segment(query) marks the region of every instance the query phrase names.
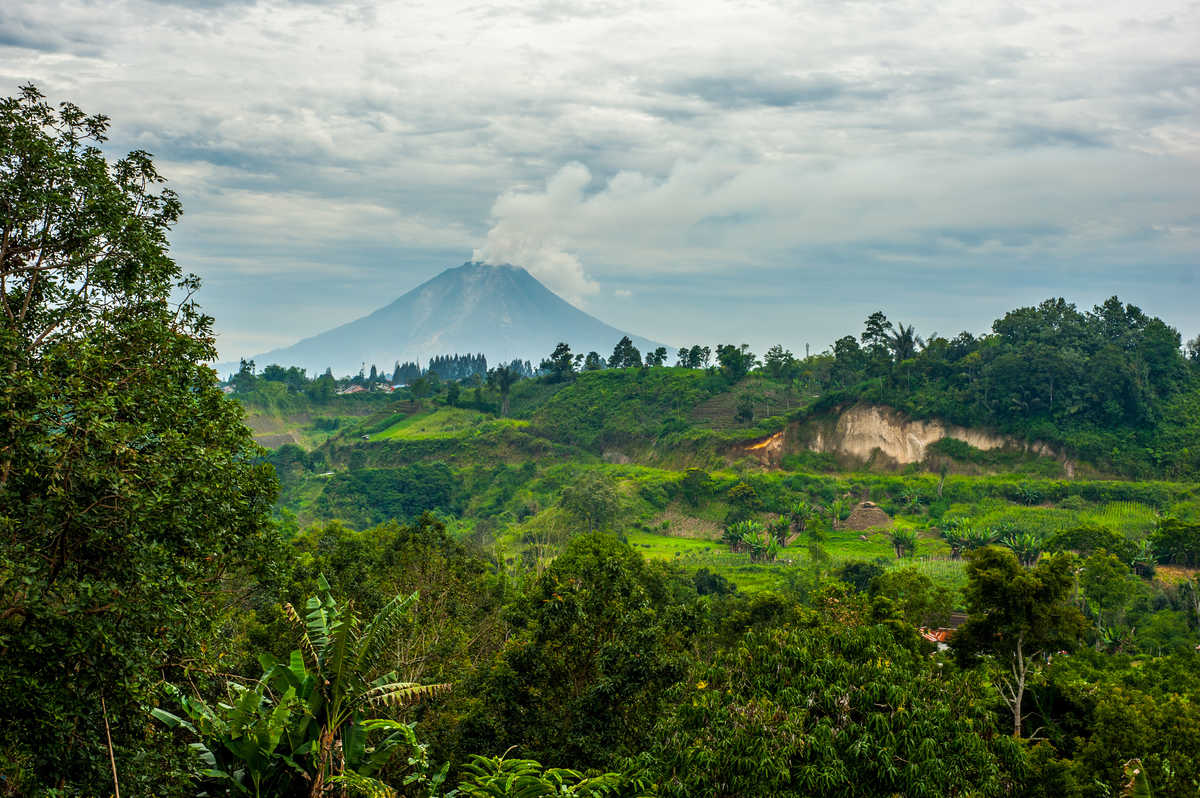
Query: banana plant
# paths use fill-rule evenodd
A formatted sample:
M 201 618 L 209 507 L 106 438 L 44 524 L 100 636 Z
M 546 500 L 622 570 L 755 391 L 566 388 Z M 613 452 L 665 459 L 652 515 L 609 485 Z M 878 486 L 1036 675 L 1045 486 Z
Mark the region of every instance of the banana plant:
M 786 545 L 792 526 L 790 520 L 786 517 L 782 517 L 772 520 L 769 524 L 770 532 L 772 537 L 777 543 L 781 547 Z
M 890 534 L 891 542 L 897 558 L 902 558 L 911 554 L 915 550 L 917 538 L 915 530 L 904 528 L 895 528 Z
M 803 500 L 798 500 L 793 503 L 789 509 L 788 517 L 791 524 L 797 534 L 801 534 L 806 531 L 809 523 L 817 514 L 817 510 L 810 502 Z
M 844 498 L 838 498 L 831 502 L 828 509 L 831 517 L 831 528 L 836 530 L 840 522 L 849 516 L 850 508 L 849 502 Z
M 968 526 L 960 533 L 963 541 L 963 549 L 966 551 L 972 551 L 990 545 L 995 542 L 997 535 L 993 530 L 984 527 Z
M 1031 567 L 1041 555 L 1044 542 L 1041 536 L 1030 531 L 1010 530 L 999 540 L 1003 545 L 1012 550 L 1022 565 L 1026 567 Z
M 722 543 L 729 546 L 731 551 L 735 553 L 741 551 L 745 548 L 745 533 L 746 529 L 744 521 L 739 521 L 727 525 L 723 531 L 721 539 Z
M 523 759 L 507 759 L 504 755 L 497 757 L 484 757 L 475 755 L 463 767 L 465 778 L 458 784 L 457 793 L 468 798 L 548 798 L 552 796 L 574 796 L 578 798 L 611 795 L 630 787 L 640 794 L 639 784 L 629 785 L 624 777 L 616 773 L 606 773 L 589 778 L 574 770 L 562 768 L 544 769 L 538 761 Z
M 379 711 L 407 706 L 450 689 L 446 684 L 424 685 L 401 681 L 394 670 L 387 669 L 389 650 L 418 594 L 395 596 L 365 625 L 349 605 L 339 605 L 323 575 L 318 578 L 319 595 L 309 598 L 303 620 L 290 604 L 283 607 L 286 615 L 299 629 L 299 648 L 283 661 L 264 654 L 259 659 L 264 671 L 252 688 L 232 682 L 228 687 L 230 701 L 212 707 L 173 688 L 167 689 L 190 721 L 158 708 L 151 713 L 162 722 L 195 735 L 200 742 L 192 744 L 203 764 L 202 774 L 248 796 L 295 794 L 298 781 L 315 798 L 344 793 L 347 787 L 385 794 L 391 789 L 373 777 L 401 749 L 418 747 L 412 724 L 368 716 Z
M 170 727 L 184 730 L 200 740 L 189 744 L 201 762 L 200 776 L 222 783 L 239 794 L 252 796 L 275 795 L 282 793 L 290 782 L 305 774 L 305 769 L 295 761 L 295 752 L 287 747 L 284 739 L 286 731 L 303 713 L 303 706 L 291 690 L 273 699 L 261 691 L 232 681 L 227 686 L 227 699 L 211 707 L 201 699 L 188 696 L 173 685 L 165 685 L 164 692 L 183 708 L 184 718 L 159 708 L 152 708 L 151 715 Z
M 965 534 L 970 527 L 969 521 L 961 517 L 949 517 L 944 519 L 941 524 L 941 535 L 951 549 L 951 557 L 958 560 L 968 548 Z
M 1134 570 L 1140 577 L 1148 578 L 1154 575 L 1157 564 L 1157 555 L 1153 543 L 1148 539 L 1142 539 L 1136 546 L 1131 563 Z
M 364 626 L 350 606 L 343 608 L 330 593 L 330 587 L 323 575 L 318 578 L 319 595 L 308 598 L 304 620 L 289 603 L 284 605 L 285 615 L 298 627 L 300 647 L 286 662 L 260 658 L 265 670 L 262 681 L 282 691 L 291 690 L 306 704 L 308 719 L 295 730 L 303 738 L 295 743 L 308 754 L 313 777 L 311 795 L 315 798 L 322 795 L 329 780 L 347 770 L 369 778 L 409 739 L 403 731 L 395 729 L 381 741 L 367 748 L 366 711 L 407 706 L 450 689 L 446 684 L 423 685 L 401 681 L 394 670 L 384 670 L 392 644 L 418 594 L 396 595 Z

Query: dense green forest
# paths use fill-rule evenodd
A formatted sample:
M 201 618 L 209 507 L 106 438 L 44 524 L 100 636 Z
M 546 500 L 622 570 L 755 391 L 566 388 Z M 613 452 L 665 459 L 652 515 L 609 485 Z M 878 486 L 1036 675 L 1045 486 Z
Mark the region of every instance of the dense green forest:
M 213 372 L 212 320 L 190 300 L 199 283 L 170 260 L 167 237 L 182 208 L 142 151 L 112 163 L 100 151 L 108 121 L 26 90 L 0 103 L 0 726 L 0 795 L 505 796 L 1196 796 L 1200 782 L 1200 344 L 1115 298 L 1087 312 L 1058 299 L 1003 315 L 988 335 L 925 339 L 879 312 L 824 353 L 800 359 L 778 346 L 759 356 L 738 343 L 641 353 L 625 338 L 608 354 L 555 347 L 536 368 L 520 361 L 488 369 L 481 356 L 453 354 L 347 379 L 249 362 L 223 387 Z M 856 407 L 983 430 L 1003 444 L 984 449 L 947 434 L 913 458 L 857 457 L 812 443 Z

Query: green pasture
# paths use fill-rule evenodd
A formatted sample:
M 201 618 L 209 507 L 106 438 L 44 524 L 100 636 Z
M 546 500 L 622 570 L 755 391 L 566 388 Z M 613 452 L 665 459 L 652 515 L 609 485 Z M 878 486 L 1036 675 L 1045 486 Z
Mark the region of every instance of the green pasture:
M 498 419 L 474 410 L 446 407 L 439 407 L 425 410 L 400 418 L 384 429 L 370 436 L 371 441 L 402 440 L 417 440 L 462 437 L 500 426 L 507 426 L 517 428 L 527 426 L 528 422 L 511 419 Z

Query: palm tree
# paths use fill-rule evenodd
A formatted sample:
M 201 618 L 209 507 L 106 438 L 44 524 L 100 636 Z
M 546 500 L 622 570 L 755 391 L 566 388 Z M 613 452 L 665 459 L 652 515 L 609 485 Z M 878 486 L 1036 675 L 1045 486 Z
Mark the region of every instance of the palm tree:
M 924 346 L 924 340 L 916 334 L 914 325 L 906 326 L 899 322 L 895 329 L 888 334 L 888 341 L 896 362 L 898 363 L 916 356 L 918 347 Z

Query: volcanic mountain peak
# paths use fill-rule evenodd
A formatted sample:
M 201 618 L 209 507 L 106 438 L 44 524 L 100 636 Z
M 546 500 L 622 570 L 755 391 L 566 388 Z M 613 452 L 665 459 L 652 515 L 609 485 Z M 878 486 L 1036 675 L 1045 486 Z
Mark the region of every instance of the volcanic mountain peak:
M 361 318 L 283 348 L 254 357 L 259 368 L 271 363 L 301 367 L 316 375 L 331 367 L 336 375 L 356 373 L 363 365 L 375 364 L 389 372 L 395 362 L 414 361 L 424 366 L 430 357 L 443 354 L 483 352 L 492 365 L 518 358 L 537 362 L 550 353 L 558 342 L 567 341 L 575 352 L 596 351 L 606 356 L 625 334 L 645 353 L 662 344 L 623 332 L 582 311 L 549 290 L 523 268 L 507 264 L 498 266 L 468 261 L 459 267 L 447 269 L 389 304 Z

